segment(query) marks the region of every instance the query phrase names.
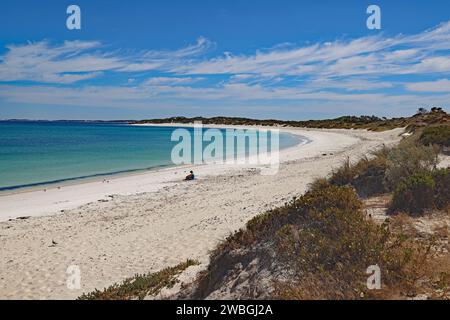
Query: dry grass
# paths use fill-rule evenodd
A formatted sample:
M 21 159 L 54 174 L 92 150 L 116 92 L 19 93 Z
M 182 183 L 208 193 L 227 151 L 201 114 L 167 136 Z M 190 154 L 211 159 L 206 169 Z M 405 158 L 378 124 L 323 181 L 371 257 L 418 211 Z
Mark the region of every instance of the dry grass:
M 438 237 L 442 239 L 443 238 L 448 239 L 449 237 L 449 228 L 447 224 L 442 224 L 444 225 L 436 226 L 433 229 L 433 233 Z M 450 272 L 450 269 L 449 270 Z
M 415 226 L 414 221 L 412 217 L 406 214 L 402 213 L 399 214 L 394 216 L 390 218 L 390 227 L 392 231 L 393 232 L 397 234 L 403 234 L 408 236 L 409 237 L 417 237 L 418 233 L 418 231 Z
M 385 183 L 385 175 L 387 168 L 387 162 L 384 153 L 388 149 L 382 149 L 384 150 L 371 156 L 371 158 L 365 157 L 355 164 L 352 164 L 348 158 L 342 166 L 333 172 L 329 182 L 332 184 L 340 186 L 350 185 L 354 187 L 360 197 L 368 197 L 385 193 L 387 190 Z

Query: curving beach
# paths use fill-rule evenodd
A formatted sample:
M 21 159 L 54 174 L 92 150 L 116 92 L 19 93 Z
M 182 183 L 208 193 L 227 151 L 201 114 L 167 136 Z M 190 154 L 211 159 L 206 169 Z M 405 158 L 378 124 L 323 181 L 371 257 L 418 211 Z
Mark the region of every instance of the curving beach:
M 403 129 L 380 132 L 371 132 L 363 130 L 330 130 L 282 128 L 282 131 L 301 135 L 310 139 L 310 143 L 280 151 L 281 164 L 278 174 L 271 176 L 260 175 L 258 167 L 203 165 L 195 167 L 196 181 L 187 183 L 181 181 L 190 167 L 177 167 L 148 172 L 109 177 L 107 182 L 94 180 L 56 187 L 0 195 L 0 239 L 2 248 L 0 270 L 0 298 L 73 299 L 96 288 L 101 289 L 135 274 L 159 270 L 179 263 L 189 258 L 198 260 L 203 264 L 194 268 L 193 272 L 205 267 L 208 261 L 208 251 L 232 232 L 244 226 L 246 222 L 254 216 L 282 204 L 305 191 L 308 185 L 316 178 L 325 176 L 341 164 L 346 158 L 357 159 L 382 146 L 398 142 Z M 81 290 L 69 290 L 66 285 L 66 270 L 71 265 L 78 265 L 81 271 Z

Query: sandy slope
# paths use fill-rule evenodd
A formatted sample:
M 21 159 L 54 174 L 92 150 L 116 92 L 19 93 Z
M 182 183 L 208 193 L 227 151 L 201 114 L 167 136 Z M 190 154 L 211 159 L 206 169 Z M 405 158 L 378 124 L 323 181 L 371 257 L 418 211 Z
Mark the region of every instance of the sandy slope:
M 82 293 L 107 286 L 134 274 L 158 270 L 164 267 L 176 264 L 188 258 L 199 259 L 205 266 L 208 258 L 208 251 L 231 232 L 243 226 L 250 218 L 268 209 L 282 204 L 294 196 L 304 192 L 308 185 L 314 178 L 326 175 L 347 157 L 357 158 L 384 144 L 398 142 L 401 129 L 380 133 L 350 130 L 310 130 L 290 129 L 289 131 L 309 137 L 314 142 L 283 151 L 281 155 L 282 162 L 279 173 L 273 176 L 261 176 L 257 168 L 220 167 L 208 165 L 195 168 L 199 179 L 193 183 L 178 182 L 187 168 L 176 168 L 111 179 L 110 183 L 90 182 L 61 188 L 28 192 L 0 197 L 0 219 L 6 220 L 11 217 L 34 216 L 27 219 L 18 219 L 0 222 L 1 261 L 0 268 L 0 298 L 37 298 L 46 299 L 75 298 Z M 78 265 L 81 270 L 81 290 L 69 290 L 66 285 L 66 270 L 69 265 Z M 58 244 L 52 246 L 52 239 Z

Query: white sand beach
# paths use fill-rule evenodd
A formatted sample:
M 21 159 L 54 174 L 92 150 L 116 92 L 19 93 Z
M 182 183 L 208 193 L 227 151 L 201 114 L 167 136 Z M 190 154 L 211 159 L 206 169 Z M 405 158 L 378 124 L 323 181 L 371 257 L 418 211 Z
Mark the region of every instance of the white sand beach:
M 137 273 L 146 273 L 177 264 L 189 258 L 199 260 L 203 267 L 207 264 L 209 251 L 219 242 L 232 232 L 244 226 L 247 221 L 256 215 L 289 201 L 292 197 L 303 193 L 314 179 L 328 174 L 348 157 L 355 160 L 384 145 L 389 145 L 400 141 L 401 129 L 378 133 L 361 130 L 328 130 L 279 128 L 284 131 L 305 136 L 313 141 L 307 144 L 282 150 L 280 154 L 281 165 L 278 174 L 271 176 L 260 175 L 258 167 L 203 165 L 195 167 L 197 179 L 192 182 L 181 182 L 190 167 L 178 167 L 107 178 L 108 182 L 102 180 L 84 181 L 70 185 L 48 187 L 9 194 L 0 194 L 0 234 L 1 252 L 0 275 L 0 299 L 73 299 L 85 292 L 103 288 Z M 71 290 L 66 287 L 66 270 L 71 265 L 78 265 L 81 271 L 81 290 Z

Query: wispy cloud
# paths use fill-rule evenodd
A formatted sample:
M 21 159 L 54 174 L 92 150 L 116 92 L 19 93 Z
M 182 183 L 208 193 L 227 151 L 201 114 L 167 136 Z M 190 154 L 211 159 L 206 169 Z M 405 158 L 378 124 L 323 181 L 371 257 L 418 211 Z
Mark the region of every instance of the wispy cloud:
M 229 53 L 210 59 L 202 59 L 203 54 L 214 48 L 214 43 L 202 37 L 193 44 L 177 50 L 148 51 L 123 54 L 105 49 L 99 42 L 86 42 L 78 41 L 66 42 L 58 46 L 52 46 L 46 41 L 21 45 L 10 45 L 6 54 L 0 57 L 0 81 L 24 80 L 47 82 L 74 82 L 96 75 L 90 73 L 102 71 L 131 72 L 138 72 L 154 70 L 176 74 L 193 75 L 197 74 L 210 75 L 225 74 L 229 75 L 290 76 L 305 76 L 313 78 L 352 76 L 364 75 L 369 76 L 446 72 L 450 72 L 450 59 L 444 50 L 450 50 L 450 22 L 419 34 L 407 36 L 400 35 L 392 38 L 385 38 L 381 36 L 372 36 L 346 41 L 341 40 L 298 47 L 291 45 L 276 46 L 272 49 L 257 52 L 252 55 L 233 55 Z
M 441 80 L 422 82 L 410 83 L 405 85 L 406 87 L 409 91 L 422 92 L 436 92 L 440 93 L 442 92 L 446 92 L 450 93 L 450 80 L 446 79 L 441 79 Z
M 199 56 L 207 52 L 216 46 L 214 43 L 203 37 L 197 39 L 196 43 L 180 49 L 171 51 L 151 51 L 143 52 L 127 57 L 127 60 L 131 60 L 134 61 L 122 67 L 119 71 L 128 72 L 138 72 L 154 70 L 162 70 L 166 71 L 183 64 L 188 60 Z
M 369 91 L 373 90 L 378 89 L 392 88 L 394 86 L 391 82 L 366 79 L 353 78 L 347 79 L 341 79 L 337 80 L 324 78 L 326 79 L 315 79 L 306 84 L 305 87 L 310 88 L 317 89 L 321 89 L 325 88 L 330 89 L 342 89 L 346 91 Z
M 269 50 L 256 52 L 252 55 L 240 55 L 234 56 L 228 53 L 224 56 L 204 61 L 191 63 L 176 67 L 172 71 L 176 73 L 187 74 L 256 74 L 318 77 L 336 77 L 362 75 L 380 76 L 405 74 L 446 72 L 450 71 L 450 60 L 446 52 L 438 52 L 450 49 L 450 23 L 445 23 L 435 28 L 416 35 L 408 36 L 401 35 L 391 38 L 385 38 L 381 36 L 372 36 L 346 41 L 339 40 L 334 42 L 320 43 L 303 47 L 279 47 Z
M 71 83 L 86 79 L 90 79 L 99 75 L 101 71 L 112 70 L 120 67 L 123 63 L 120 58 L 103 53 L 95 53 L 89 52 L 95 49 L 99 49 L 102 45 L 97 42 L 87 42 L 77 41 L 65 42 L 58 46 L 52 46 L 46 41 L 35 43 L 29 43 L 25 45 L 13 45 L 7 46 L 8 52 L 4 55 L 0 57 L 0 81 L 29 81 L 47 83 Z
M 99 42 L 73 41 L 67 41 L 59 45 L 52 45 L 47 41 L 7 46 L 7 53 L 0 57 L 0 81 L 6 82 L 17 81 L 29 81 L 43 83 L 57 83 L 68 84 L 100 76 L 104 72 L 108 71 L 115 72 L 137 72 L 168 69 L 181 62 L 179 60 L 197 56 L 207 51 L 213 44 L 205 38 L 199 38 L 195 44 L 173 51 L 149 51 L 123 54 L 119 51 L 110 51 Z
M 112 50 L 99 42 L 71 41 L 56 45 L 47 41 L 7 46 L 7 51 L 0 58 L 0 100 L 17 103 L 97 106 L 138 107 L 142 108 L 172 105 L 194 106 L 205 105 L 212 107 L 227 104 L 237 106 L 253 105 L 294 106 L 342 107 L 359 106 L 372 110 L 414 108 L 419 105 L 448 103 L 450 87 L 450 21 L 429 30 L 413 35 L 398 35 L 392 38 L 381 35 L 302 46 L 290 44 L 279 45 L 247 55 L 226 53 L 210 57 L 215 44 L 211 41 L 201 37 L 195 43 L 173 50 L 127 51 L 123 50 Z M 120 84 L 112 84 L 108 80 L 112 74 L 123 80 Z M 26 85 L 11 83 L 16 81 L 28 81 Z M 94 78 L 101 81 L 94 84 L 88 81 Z
M 163 85 L 176 86 L 190 84 L 192 84 L 200 81 L 206 78 L 201 77 L 195 77 L 197 78 L 189 77 L 154 77 L 144 81 L 143 85 L 154 86 L 165 86 Z

